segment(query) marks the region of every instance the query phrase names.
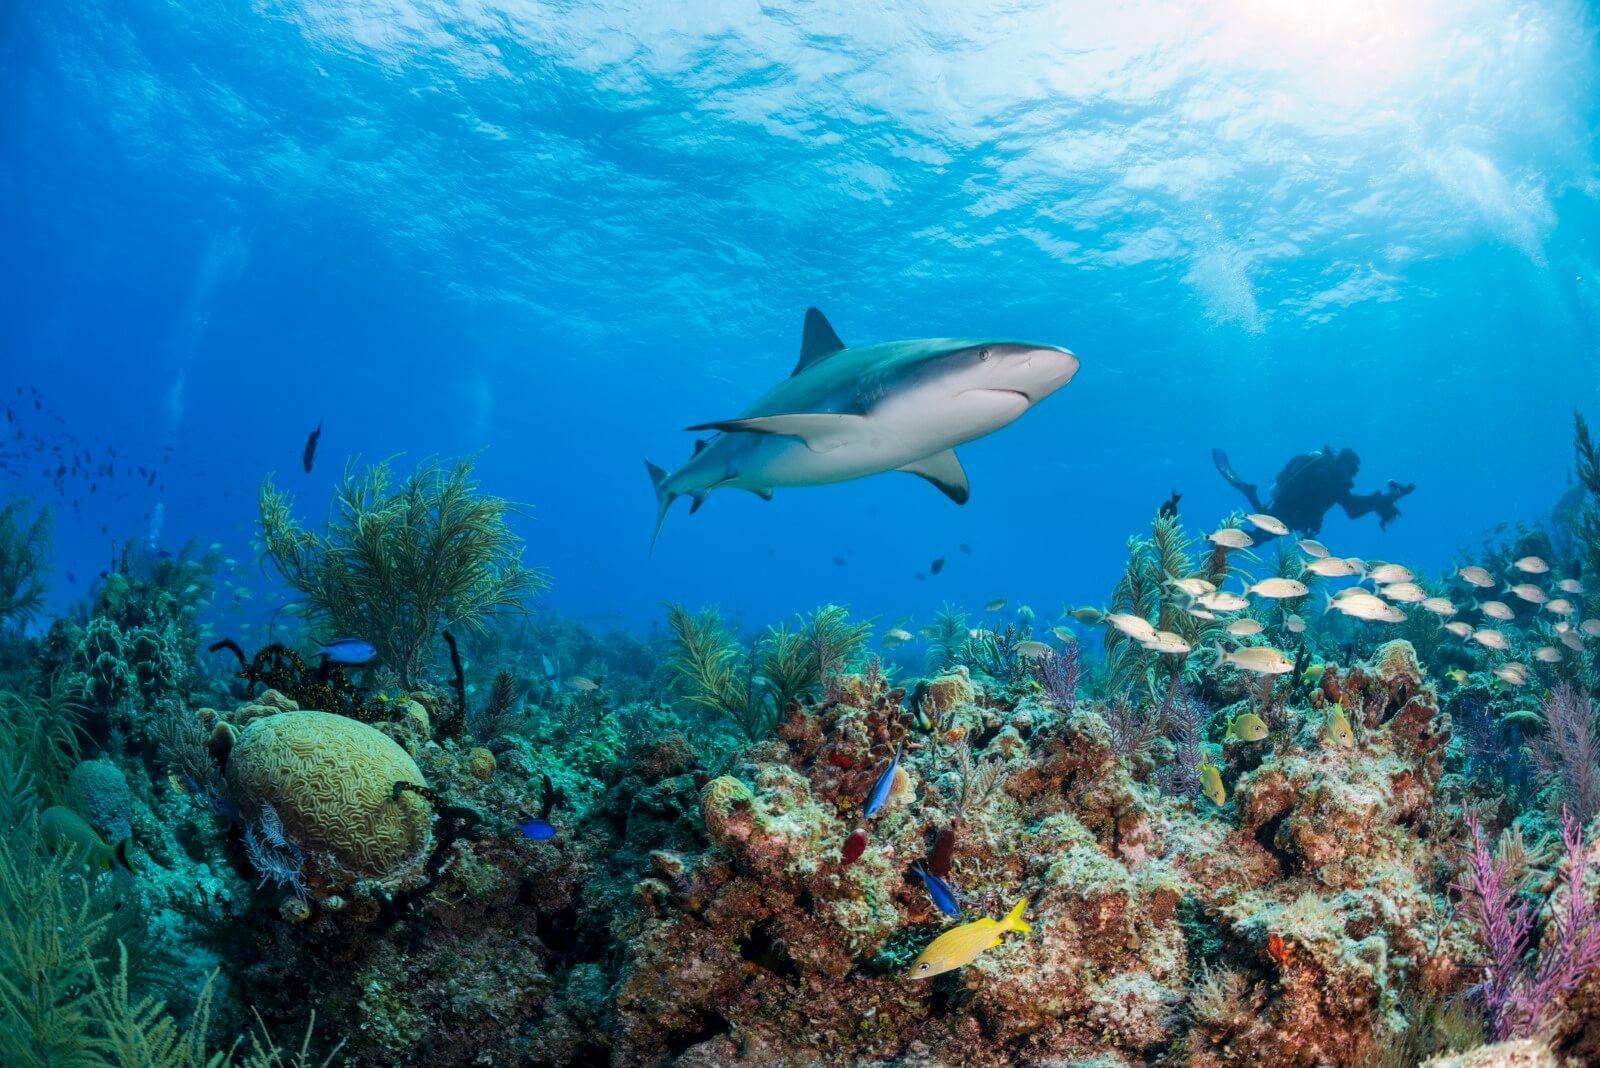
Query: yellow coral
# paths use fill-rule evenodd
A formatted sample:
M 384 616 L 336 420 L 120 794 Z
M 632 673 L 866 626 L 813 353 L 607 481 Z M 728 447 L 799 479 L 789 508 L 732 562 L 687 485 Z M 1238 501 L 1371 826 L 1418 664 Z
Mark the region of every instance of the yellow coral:
M 304 850 L 326 854 L 346 873 L 360 878 L 382 878 L 400 874 L 424 855 L 429 845 L 431 813 L 428 803 L 412 792 L 392 797 L 395 782 L 424 783 L 416 763 L 396 743 L 372 727 L 344 717 L 317 711 L 293 711 L 255 718 L 239 732 L 229 754 L 225 777 L 228 794 L 244 813 L 259 812 L 263 803 L 270 803 L 281 818 L 286 836 Z
M 403 707 L 403 720 L 410 729 L 421 738 L 426 739 L 431 736 L 431 725 L 430 714 L 426 706 L 417 700 L 412 699 L 407 701 Z
M 955 708 L 974 703 L 974 693 L 969 675 L 964 667 L 960 667 L 955 671 L 942 675 L 929 682 L 922 700 L 922 708 L 930 716 L 937 717 Z
M 726 847 L 736 842 L 746 842 L 758 829 L 758 821 L 754 803 L 754 795 L 746 784 L 733 776 L 721 776 L 707 783 L 701 794 L 701 804 L 708 837 L 713 843 Z
M 1388 687 L 1395 687 L 1402 683 L 1414 689 L 1421 684 L 1423 673 L 1415 649 L 1408 640 L 1396 639 L 1386 643 L 1378 649 L 1373 659 L 1376 676 Z
M 476 778 L 482 781 L 488 781 L 494 775 L 496 768 L 496 758 L 490 750 L 480 747 L 475 747 L 469 751 L 467 759 L 469 772 Z

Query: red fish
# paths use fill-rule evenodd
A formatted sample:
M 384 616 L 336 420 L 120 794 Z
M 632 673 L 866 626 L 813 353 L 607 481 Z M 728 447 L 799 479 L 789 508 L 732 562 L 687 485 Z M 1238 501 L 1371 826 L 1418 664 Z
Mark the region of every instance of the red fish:
M 841 860 L 845 864 L 852 863 L 864 853 L 868 838 L 866 830 L 858 828 L 848 836 L 842 848 Z
M 935 840 L 935 844 L 926 864 L 926 870 L 935 877 L 943 878 L 949 874 L 952 863 L 952 854 L 955 841 L 955 832 L 953 827 L 946 827 L 939 832 Z

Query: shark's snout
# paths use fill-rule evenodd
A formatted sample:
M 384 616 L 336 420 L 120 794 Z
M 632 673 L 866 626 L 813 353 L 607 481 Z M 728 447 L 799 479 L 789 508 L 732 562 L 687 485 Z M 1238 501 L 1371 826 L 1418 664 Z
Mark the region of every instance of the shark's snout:
M 1027 397 L 1030 404 L 1036 403 L 1069 382 L 1078 370 L 1079 360 L 1071 351 L 1054 346 L 1030 345 L 1023 348 L 1013 360 L 1006 387 Z

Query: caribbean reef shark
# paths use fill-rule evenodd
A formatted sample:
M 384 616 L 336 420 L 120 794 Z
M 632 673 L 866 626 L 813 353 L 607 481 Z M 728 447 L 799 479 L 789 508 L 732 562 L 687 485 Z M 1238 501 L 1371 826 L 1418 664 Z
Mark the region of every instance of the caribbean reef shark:
M 846 347 L 819 309 L 806 310 L 800 356 L 791 376 L 760 397 L 737 417 L 687 427 L 688 431 L 714 431 L 713 437 L 697 441 L 692 457 L 671 474 L 645 460 L 658 498 L 654 543 L 670 505 L 679 496 L 690 496 L 696 511 L 713 489 L 742 488 L 770 500 L 775 487 L 821 485 L 897 470 L 923 477 L 960 505 L 969 499 L 969 483 L 953 448 L 1004 427 L 1074 377 L 1080 362 L 1070 351 L 1054 346 L 1015 341 L 972 339 L 922 339 Z

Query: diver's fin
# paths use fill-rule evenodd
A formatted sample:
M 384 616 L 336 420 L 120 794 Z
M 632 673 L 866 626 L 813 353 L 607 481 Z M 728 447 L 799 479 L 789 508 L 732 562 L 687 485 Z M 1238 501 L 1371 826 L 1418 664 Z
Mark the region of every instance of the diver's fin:
M 125 837 L 114 846 L 113 853 L 114 862 L 128 872 L 137 874 L 137 869 L 131 859 L 131 837 Z
M 770 487 L 746 487 L 750 491 L 765 501 L 771 501 L 773 498 L 773 489 Z
M 821 412 L 806 413 L 790 413 L 734 419 L 701 424 L 685 428 L 689 431 L 713 430 L 727 433 L 742 432 L 794 436 L 800 438 L 814 452 L 825 452 L 838 448 L 851 433 L 867 418 L 861 415 Z
M 814 307 L 809 307 L 805 315 L 800 356 L 792 374 L 798 374 L 822 359 L 846 348 L 821 311 Z
M 899 468 L 899 470 L 917 475 L 927 480 L 957 504 L 965 504 L 971 495 L 967 477 L 953 449 L 947 449 Z
M 668 478 L 668 472 L 646 460 L 646 464 L 655 490 L 657 503 L 657 514 L 650 548 L 652 552 L 668 509 L 677 495 L 665 489 L 665 484 Z
M 1219 473 L 1230 485 L 1243 494 L 1254 509 L 1258 511 L 1262 510 L 1255 485 L 1246 482 L 1235 473 L 1228 458 L 1223 450 L 1213 447 L 1212 454 L 1214 464 Z

